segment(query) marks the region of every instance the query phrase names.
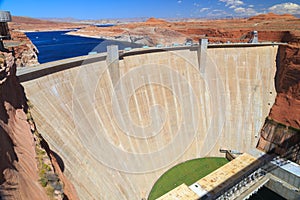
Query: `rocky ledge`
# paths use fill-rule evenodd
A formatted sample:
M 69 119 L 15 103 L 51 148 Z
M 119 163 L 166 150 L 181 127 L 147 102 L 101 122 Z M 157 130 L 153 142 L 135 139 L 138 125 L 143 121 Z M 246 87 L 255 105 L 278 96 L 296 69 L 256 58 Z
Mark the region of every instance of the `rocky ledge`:
M 11 40 L 3 40 L 4 46 L 8 52 L 14 52 L 14 57 L 16 66 L 18 67 L 33 66 L 39 64 L 38 59 L 38 50 L 34 44 L 31 41 L 23 32 L 15 31 L 10 31 L 11 36 Z
M 25 53 L 29 49 L 23 49 L 19 47 L 17 50 L 10 52 L 0 52 L 0 199 L 10 200 L 21 199 L 30 199 L 34 200 L 47 199 L 54 199 L 58 200 L 67 199 L 78 199 L 75 189 L 62 172 L 57 160 L 57 156 L 48 146 L 46 142 L 37 131 L 30 113 L 30 104 L 27 99 L 22 86 L 19 82 L 16 76 L 16 69 L 18 65 L 28 63 L 23 60 Z

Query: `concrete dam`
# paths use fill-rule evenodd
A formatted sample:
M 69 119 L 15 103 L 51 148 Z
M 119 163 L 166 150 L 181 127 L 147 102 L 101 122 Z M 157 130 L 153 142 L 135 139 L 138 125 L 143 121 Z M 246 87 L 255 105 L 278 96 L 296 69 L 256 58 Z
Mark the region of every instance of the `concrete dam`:
M 218 151 L 222 148 L 245 152 L 256 146 L 259 132 L 276 96 L 274 80 L 276 69 L 276 57 L 278 46 L 273 44 L 209 45 L 202 44 L 198 47 L 177 47 L 165 49 L 140 49 L 118 54 L 117 49 L 113 47 L 109 49 L 109 53 L 85 56 L 48 63 L 18 70 L 17 74 L 33 107 L 31 111 L 38 129 L 50 146 L 63 160 L 65 174 L 74 185 L 81 199 L 146 199 L 153 185 L 160 176 L 174 165 L 191 159 L 208 156 L 224 156 Z

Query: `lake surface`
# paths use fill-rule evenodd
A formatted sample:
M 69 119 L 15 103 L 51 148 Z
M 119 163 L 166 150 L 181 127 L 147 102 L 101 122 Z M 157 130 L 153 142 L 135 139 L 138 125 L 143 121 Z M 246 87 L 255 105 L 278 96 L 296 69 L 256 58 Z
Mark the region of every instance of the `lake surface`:
M 31 32 L 25 33 L 37 48 L 39 52 L 38 59 L 40 63 L 42 63 L 64 59 L 79 56 L 86 55 L 90 52 L 106 52 L 106 47 L 110 45 L 118 45 L 120 50 L 125 49 L 123 48 L 130 47 L 134 48 L 138 47 L 142 47 L 142 45 L 127 42 L 123 42 L 108 40 L 101 39 L 91 38 L 76 36 L 66 35 L 67 31 L 53 31 L 49 32 Z

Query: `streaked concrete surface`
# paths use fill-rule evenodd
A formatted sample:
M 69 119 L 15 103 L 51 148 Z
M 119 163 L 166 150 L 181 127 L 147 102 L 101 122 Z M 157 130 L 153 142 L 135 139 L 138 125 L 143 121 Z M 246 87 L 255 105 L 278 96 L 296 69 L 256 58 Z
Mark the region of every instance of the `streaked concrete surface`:
M 233 149 L 244 152 L 256 146 L 257 140 L 255 136 L 259 131 L 275 99 L 274 79 L 276 68 L 275 63 L 277 46 L 253 46 L 247 47 L 208 48 L 205 72 L 200 74 L 196 50 L 188 49 L 173 50 L 124 56 L 119 62 L 121 80 L 113 87 L 105 57 L 91 61 L 87 56 L 81 61 L 72 61 L 72 67 L 63 61 L 42 65 L 46 70 L 52 67 L 54 72 L 35 69 L 28 69 L 27 73 L 19 73 L 28 98 L 34 106 L 32 113 L 38 129 L 49 144 L 64 160 L 65 173 L 74 184 L 81 199 L 139 199 L 146 198 L 156 180 L 169 168 L 181 162 L 198 157 L 211 156 L 224 156 L 218 152 L 220 148 Z M 61 64 L 63 70 L 58 69 Z M 38 73 L 44 73 L 41 77 Z

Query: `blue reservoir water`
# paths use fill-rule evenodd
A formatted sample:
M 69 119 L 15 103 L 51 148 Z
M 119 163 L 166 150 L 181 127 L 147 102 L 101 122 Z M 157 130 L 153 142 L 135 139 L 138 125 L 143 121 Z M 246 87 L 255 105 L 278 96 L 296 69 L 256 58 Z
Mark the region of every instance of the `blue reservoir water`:
M 141 47 L 142 45 L 127 42 L 123 42 L 108 40 L 99 39 L 93 38 L 89 38 L 76 36 L 66 35 L 67 31 L 53 31 L 51 32 L 30 32 L 26 33 L 26 34 L 37 48 L 39 51 L 38 59 L 40 63 L 42 63 L 64 59 L 79 56 L 86 55 L 91 51 L 100 53 L 101 52 L 106 52 L 106 47 L 109 45 L 118 45 L 120 50 L 121 50 L 127 47 L 133 47 L 131 48 Z

